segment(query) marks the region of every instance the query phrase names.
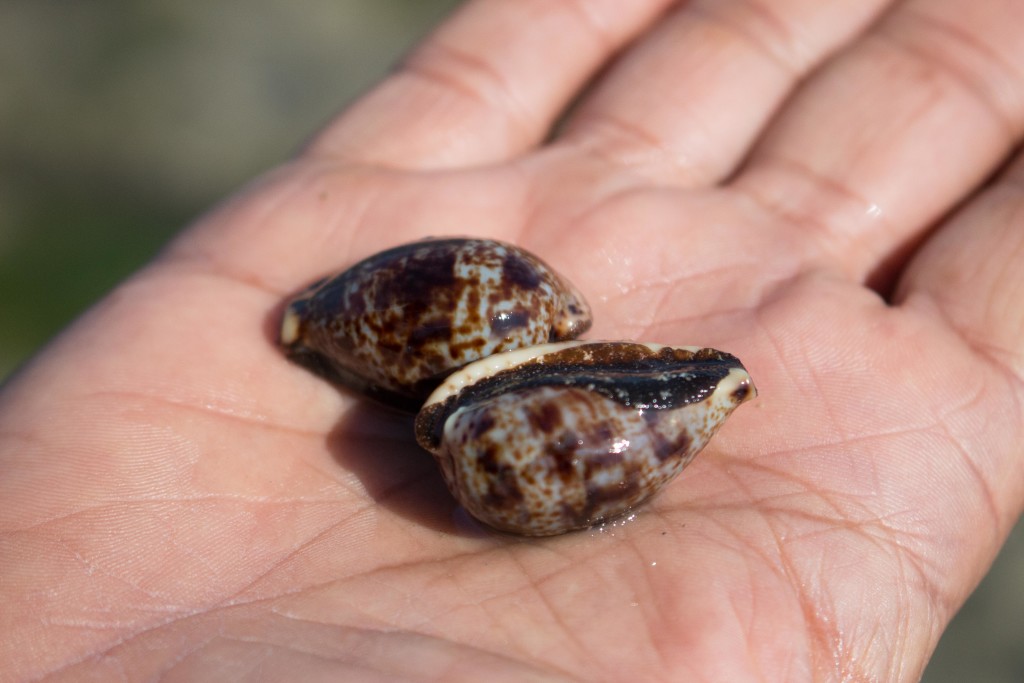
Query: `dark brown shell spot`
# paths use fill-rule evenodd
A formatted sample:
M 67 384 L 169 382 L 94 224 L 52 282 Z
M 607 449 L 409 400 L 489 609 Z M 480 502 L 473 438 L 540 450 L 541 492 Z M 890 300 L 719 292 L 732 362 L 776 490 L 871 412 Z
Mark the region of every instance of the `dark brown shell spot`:
M 513 245 L 492 240 L 455 238 L 420 241 L 381 252 L 330 278 L 324 278 L 291 300 L 283 323 L 282 342 L 289 356 L 316 372 L 396 407 L 415 410 L 446 375 L 460 366 L 494 353 L 577 336 L 589 327 L 589 310 L 572 287 L 537 257 Z

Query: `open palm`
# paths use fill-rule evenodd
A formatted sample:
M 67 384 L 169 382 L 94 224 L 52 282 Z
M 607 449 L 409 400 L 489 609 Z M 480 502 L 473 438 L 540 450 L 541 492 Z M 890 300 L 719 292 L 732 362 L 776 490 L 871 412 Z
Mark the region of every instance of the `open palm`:
M 980 184 L 1011 155 L 1024 129 L 1024 6 L 1011 0 L 965 4 L 951 0 L 725 3 L 474 0 L 437 31 L 398 71 L 325 130 L 297 160 L 267 175 L 212 212 L 49 346 L 0 394 L 0 628 L 0 678 L 227 680 L 866 680 L 914 680 L 952 614 L 987 569 L 1024 502 L 1022 378 L 1024 367 L 1024 162 L 1017 161 L 985 187 Z M 413 443 L 408 419 L 364 404 L 286 361 L 274 344 L 282 300 L 304 284 L 381 249 L 428 234 L 491 236 L 515 242 L 539 254 L 586 293 L 597 318 L 591 337 L 716 346 L 741 357 L 760 390 L 681 477 L 629 520 L 555 538 L 523 539 L 483 530 L 456 508 L 430 458 Z M 601 67 L 606 71 L 583 96 L 579 92 Z M 552 136 L 554 121 L 576 100 Z

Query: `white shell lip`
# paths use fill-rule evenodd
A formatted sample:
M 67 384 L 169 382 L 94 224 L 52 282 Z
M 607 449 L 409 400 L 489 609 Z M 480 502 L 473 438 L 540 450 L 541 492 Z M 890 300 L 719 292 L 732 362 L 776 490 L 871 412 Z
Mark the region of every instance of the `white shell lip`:
M 287 346 L 295 344 L 299 338 L 301 323 L 300 315 L 296 310 L 294 305 L 289 305 L 283 314 L 279 338 L 281 343 Z
M 452 374 L 430 394 L 425 403 L 424 408 L 436 403 L 442 403 L 465 387 L 483 379 L 526 362 L 535 360 L 543 364 L 542 356 L 574 347 L 624 342 L 610 342 L 603 340 L 575 340 L 571 341 L 547 343 L 495 354 L 469 364 Z M 625 342 L 643 346 L 655 352 L 670 346 L 662 344 L 638 342 Z M 695 352 L 701 350 L 701 346 L 671 346 L 672 348 Z M 736 380 L 736 387 L 740 384 L 742 380 Z M 748 382 L 750 376 L 745 373 Z
M 721 380 L 713 393 L 712 398 L 722 396 L 733 397 L 741 387 L 746 386 L 750 389 L 737 404 L 737 405 L 757 397 L 757 390 L 753 383 L 751 376 L 745 369 L 739 368 L 732 368 L 726 376 Z

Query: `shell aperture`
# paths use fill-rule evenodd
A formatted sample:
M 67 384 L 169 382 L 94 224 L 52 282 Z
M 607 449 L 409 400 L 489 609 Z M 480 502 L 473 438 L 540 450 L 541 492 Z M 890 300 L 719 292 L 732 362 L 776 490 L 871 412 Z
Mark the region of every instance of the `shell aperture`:
M 516 351 L 479 361 L 452 375 L 428 400 L 416 420 L 418 443 L 435 455 L 449 489 L 471 514 L 495 528 L 525 535 L 544 536 L 590 526 L 625 513 L 654 494 L 682 471 L 737 406 L 757 395 L 748 373 L 734 356 L 711 349 L 681 348 L 626 342 L 566 342 Z

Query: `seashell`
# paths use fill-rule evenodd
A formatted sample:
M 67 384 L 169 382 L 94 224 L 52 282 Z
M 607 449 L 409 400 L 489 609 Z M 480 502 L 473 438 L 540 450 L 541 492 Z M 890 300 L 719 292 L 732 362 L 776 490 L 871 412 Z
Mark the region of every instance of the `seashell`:
M 370 257 L 339 274 L 314 283 L 286 305 L 279 340 L 291 358 L 327 377 L 395 407 L 415 411 L 445 376 L 458 367 L 493 354 L 552 341 L 574 339 L 588 329 L 591 323 L 589 307 L 577 290 L 536 256 L 514 245 L 487 239 L 455 238 L 426 240 L 393 248 Z
M 750 376 L 736 357 L 713 349 L 620 342 L 575 342 L 542 345 L 493 356 L 470 364 L 448 377 L 428 399 L 416 420 L 416 439 L 437 461 L 450 491 L 473 516 L 496 529 L 532 536 L 552 535 L 593 525 L 625 513 L 649 498 L 682 471 L 738 405 L 757 395 Z

